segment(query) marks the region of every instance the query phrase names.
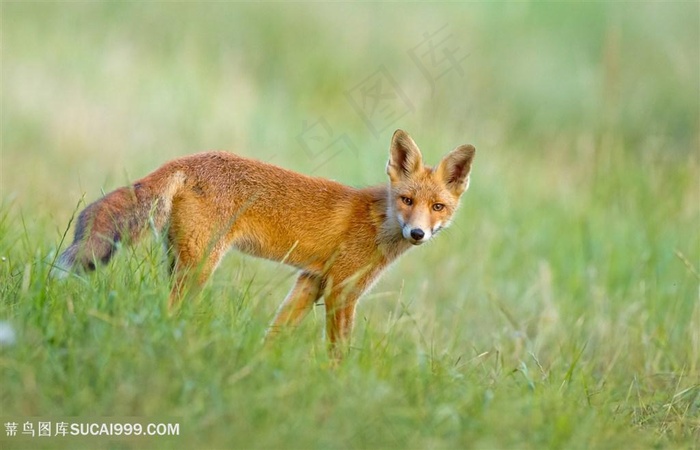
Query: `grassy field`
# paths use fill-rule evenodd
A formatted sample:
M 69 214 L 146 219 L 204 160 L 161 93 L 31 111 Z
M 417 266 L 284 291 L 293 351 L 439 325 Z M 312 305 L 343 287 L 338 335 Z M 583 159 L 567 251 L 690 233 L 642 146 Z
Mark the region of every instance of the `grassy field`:
M 700 63 L 698 3 L 409 4 L 57 3 L 1 2 L 2 126 L 0 233 L 0 448 L 567 448 L 700 448 Z M 351 350 L 343 364 L 333 370 L 325 352 L 322 305 L 297 331 L 266 351 L 260 345 L 266 326 L 293 280 L 294 270 L 231 252 L 199 298 L 172 318 L 165 313 L 169 286 L 160 244 L 153 239 L 121 252 L 103 271 L 59 281 L 48 277 L 51 262 L 73 233 L 68 226 L 77 209 L 176 156 L 212 149 L 225 149 L 356 186 L 382 183 L 390 136 L 396 127 L 408 130 L 431 164 L 460 143 L 473 143 L 478 149 L 470 188 L 451 230 L 397 262 L 360 304 Z M 178 437 L 19 437 L 26 421 L 36 429 L 39 421 L 178 423 Z M 18 422 L 18 436 L 7 436 L 7 423 Z

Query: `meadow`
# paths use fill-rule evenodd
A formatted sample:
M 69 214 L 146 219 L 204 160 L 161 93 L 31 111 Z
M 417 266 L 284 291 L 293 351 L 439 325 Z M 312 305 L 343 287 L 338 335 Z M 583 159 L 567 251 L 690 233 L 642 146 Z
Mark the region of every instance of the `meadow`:
M 700 8 L 697 3 L 303 4 L 56 2 L 2 2 L 0 209 L 0 448 L 362 448 L 602 448 L 700 449 Z M 293 269 L 231 252 L 199 297 L 174 316 L 167 315 L 168 277 L 158 237 L 122 251 L 103 270 L 62 280 L 49 277 L 52 262 L 72 237 L 71 222 L 77 211 L 103 194 L 138 178 L 174 157 L 212 149 L 228 150 L 357 187 L 384 183 L 389 140 L 396 127 L 409 131 L 431 164 L 457 145 L 470 142 L 478 148 L 470 186 L 452 227 L 397 262 L 362 301 L 350 351 L 338 368 L 330 363 L 323 338 L 323 306 L 269 350 L 261 346 L 266 326 L 295 278 Z M 42 422 L 178 423 L 179 436 L 22 437 L 23 424 Z M 8 436 L 8 423 L 18 423 L 17 436 Z

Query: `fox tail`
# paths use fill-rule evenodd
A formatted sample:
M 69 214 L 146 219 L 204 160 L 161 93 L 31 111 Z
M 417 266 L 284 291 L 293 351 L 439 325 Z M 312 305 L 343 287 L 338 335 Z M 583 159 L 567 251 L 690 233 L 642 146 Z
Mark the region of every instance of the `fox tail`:
M 98 263 L 106 264 L 112 257 L 119 243 L 134 244 L 140 239 L 151 223 L 160 232 L 169 220 L 173 198 L 184 186 L 185 174 L 166 165 L 131 185 L 119 188 L 87 206 L 78 216 L 73 243 L 57 258 L 53 273 L 56 277 L 63 277 L 76 268 L 92 272 Z

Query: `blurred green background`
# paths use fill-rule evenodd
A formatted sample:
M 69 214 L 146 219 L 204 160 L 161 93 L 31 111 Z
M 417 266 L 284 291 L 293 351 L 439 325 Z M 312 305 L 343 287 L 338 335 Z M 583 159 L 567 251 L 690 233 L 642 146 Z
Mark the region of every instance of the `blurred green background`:
M 700 43 L 698 3 L 466 3 L 462 4 L 2 2 L 2 118 L 0 254 L 0 317 L 17 333 L 17 343 L 0 347 L 2 421 L 37 416 L 105 416 L 176 417 L 187 431 L 180 439 L 126 442 L 126 446 L 286 447 L 533 448 L 697 447 L 700 436 L 700 274 Z M 384 183 L 389 138 L 397 127 L 412 134 L 430 165 L 458 144 L 473 143 L 478 149 L 471 185 L 452 228 L 430 245 L 407 254 L 361 303 L 353 350 L 342 368 L 327 369 L 319 313 L 272 354 L 259 353 L 265 326 L 290 284 L 293 270 L 231 253 L 199 301 L 174 319 L 162 314 L 168 287 L 157 244 L 124 252 L 105 270 L 86 279 L 55 283 L 46 272 L 79 201 L 88 202 L 149 172 L 168 159 L 204 150 L 224 149 L 357 186 Z M 0 444 L 35 446 L 37 441 L 3 440 Z

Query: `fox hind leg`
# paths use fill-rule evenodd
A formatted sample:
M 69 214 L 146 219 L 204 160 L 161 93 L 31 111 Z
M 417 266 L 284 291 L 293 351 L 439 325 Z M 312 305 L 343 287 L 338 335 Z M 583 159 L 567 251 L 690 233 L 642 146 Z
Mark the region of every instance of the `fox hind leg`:
M 190 230 L 179 227 L 174 220 L 168 231 L 168 249 L 170 261 L 170 273 L 172 281 L 172 286 L 168 306 L 171 311 L 176 308 L 183 298 L 196 295 L 214 271 L 225 254 L 226 250 L 223 239 L 202 238 Z

